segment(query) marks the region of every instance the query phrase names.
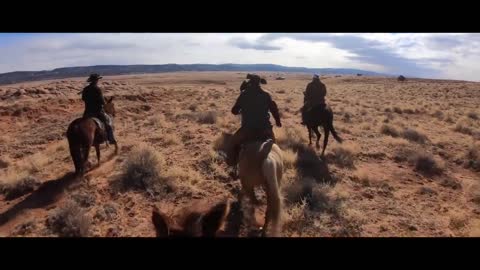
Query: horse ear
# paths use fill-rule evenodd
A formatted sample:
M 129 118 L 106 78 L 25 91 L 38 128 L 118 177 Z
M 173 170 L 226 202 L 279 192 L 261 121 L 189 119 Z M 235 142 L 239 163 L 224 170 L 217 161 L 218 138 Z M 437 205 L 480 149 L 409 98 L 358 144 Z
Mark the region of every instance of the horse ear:
M 113 100 L 114 98 L 114 96 L 111 96 L 110 100 L 109 101 L 110 104 Z
M 152 221 L 154 225 L 156 231 L 157 237 L 166 237 L 169 235 L 169 231 L 168 218 L 162 213 L 161 213 L 157 207 L 154 207 L 153 211 L 152 212 Z
M 213 237 L 216 233 L 223 225 L 225 221 L 230 210 L 229 202 L 227 199 L 226 201 L 219 203 L 210 209 L 207 213 L 203 215 L 202 222 L 202 230 L 203 236 L 209 237 Z

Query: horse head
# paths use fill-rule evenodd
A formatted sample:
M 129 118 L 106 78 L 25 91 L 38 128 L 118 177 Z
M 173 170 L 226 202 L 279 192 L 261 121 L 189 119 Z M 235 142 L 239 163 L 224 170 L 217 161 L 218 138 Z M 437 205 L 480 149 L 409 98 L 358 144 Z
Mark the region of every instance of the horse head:
M 110 116 L 115 117 L 116 113 L 115 106 L 113 102 L 114 97 L 113 95 L 110 99 L 106 99 L 106 104 L 104 106 L 105 112 L 110 115 Z
M 212 237 L 216 236 L 218 231 L 222 228 L 227 218 L 227 216 L 230 210 L 230 204 L 228 200 L 225 200 L 215 205 L 206 211 L 202 212 L 195 212 L 189 213 L 179 225 L 163 213 L 156 207 L 153 208 L 152 213 L 152 222 L 155 228 L 157 237 Z

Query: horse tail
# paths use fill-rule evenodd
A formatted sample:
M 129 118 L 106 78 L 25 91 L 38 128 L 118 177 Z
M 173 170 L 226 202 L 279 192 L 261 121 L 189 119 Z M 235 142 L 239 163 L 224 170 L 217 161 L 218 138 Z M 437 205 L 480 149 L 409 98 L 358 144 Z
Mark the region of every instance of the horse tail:
M 343 141 L 343 139 L 339 136 L 334 128 L 333 123 L 333 114 L 332 114 L 328 122 L 328 127 L 332 134 L 334 138 L 337 142 L 342 143 Z
M 79 135 L 80 135 L 78 123 L 80 122 L 76 120 L 70 124 L 68 128 L 66 133 L 69 146 L 70 154 L 72 158 L 74 165 L 76 173 L 79 173 L 82 169 L 83 160 Z
M 270 152 L 271 152 L 272 147 L 274 143 L 274 141 L 270 139 L 263 143 L 262 147 L 260 151 L 260 160 L 265 160 Z

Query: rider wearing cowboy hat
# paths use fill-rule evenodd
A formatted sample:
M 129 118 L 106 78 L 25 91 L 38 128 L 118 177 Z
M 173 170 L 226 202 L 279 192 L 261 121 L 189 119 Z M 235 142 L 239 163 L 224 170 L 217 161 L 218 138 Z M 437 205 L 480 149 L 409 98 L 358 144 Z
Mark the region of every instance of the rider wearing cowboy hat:
M 319 76 L 316 74 L 314 74 L 312 81 L 308 84 L 304 93 L 304 105 L 301 110 L 302 114 L 302 125 L 306 124 L 305 123 L 305 114 L 314 107 L 319 106 L 325 107 L 325 97 L 327 93 L 326 87 L 320 80 Z
M 253 74 L 248 74 L 247 77 L 249 79 L 231 111 L 235 115 L 241 114 L 242 118 L 241 127 L 233 136 L 231 149 L 227 152 L 227 165 L 234 166 L 237 162 L 241 144 L 250 140 L 261 139 L 271 139 L 275 142 L 275 137 L 273 132 L 273 128 L 270 122 L 270 118 L 269 111 L 275 119 L 277 127 L 281 127 L 280 115 L 276 104 L 269 93 L 260 87 L 260 83 L 265 84 L 266 80 L 261 78 L 257 75 Z
M 116 140 L 113 133 L 113 129 L 111 121 L 109 116 L 105 112 L 103 106 L 106 104 L 104 96 L 102 91 L 98 85 L 98 81 L 103 78 L 98 74 L 91 74 L 87 80 L 90 84 L 82 90 L 82 99 L 85 104 L 85 109 L 83 117 L 93 117 L 97 118 L 104 123 L 107 134 L 108 139 L 111 144 L 116 144 Z

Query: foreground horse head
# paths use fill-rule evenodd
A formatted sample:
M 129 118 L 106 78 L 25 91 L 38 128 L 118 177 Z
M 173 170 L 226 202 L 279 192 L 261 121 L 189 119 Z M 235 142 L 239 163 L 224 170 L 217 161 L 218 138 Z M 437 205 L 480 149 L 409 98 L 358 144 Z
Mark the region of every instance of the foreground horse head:
M 247 143 L 243 145 L 239 155 L 238 171 L 241 182 L 242 188 L 239 199 L 242 203 L 247 202 L 243 208 L 246 210 L 245 217 L 250 229 L 253 229 L 255 212 L 254 205 L 258 203 L 256 199 L 254 191 L 255 187 L 261 187 L 266 191 L 267 199 L 267 207 L 263 234 L 266 236 L 279 236 L 281 228 L 281 218 L 282 204 L 281 200 L 280 187 L 284 169 L 283 164 L 283 155 L 281 149 L 271 140 L 265 141 L 255 141 Z M 215 146 L 216 150 L 225 151 L 230 147 L 230 141 L 233 135 L 226 133 L 222 133 L 221 137 L 216 141 Z
M 180 223 L 176 222 L 163 213 L 155 206 L 152 212 L 152 222 L 155 228 L 157 237 L 215 237 L 220 229 L 224 224 L 227 218 L 227 216 L 230 210 L 230 205 L 228 200 L 218 203 L 206 211 L 202 212 L 191 212 L 186 215 Z

